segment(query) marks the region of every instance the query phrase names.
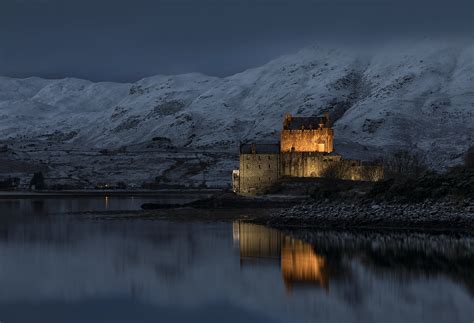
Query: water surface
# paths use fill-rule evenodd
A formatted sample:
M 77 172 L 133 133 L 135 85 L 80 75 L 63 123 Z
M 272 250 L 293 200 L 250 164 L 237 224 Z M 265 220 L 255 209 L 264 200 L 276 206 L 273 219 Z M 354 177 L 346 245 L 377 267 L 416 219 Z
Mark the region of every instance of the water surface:
M 474 279 L 473 238 L 468 236 L 432 235 L 409 233 L 372 233 L 297 231 L 285 232 L 240 222 L 181 222 L 150 220 L 95 220 L 68 212 L 116 210 L 136 210 L 151 199 L 110 198 L 109 199 L 0 200 L 0 321 L 7 322 L 383 322 L 472 322 L 474 318 Z

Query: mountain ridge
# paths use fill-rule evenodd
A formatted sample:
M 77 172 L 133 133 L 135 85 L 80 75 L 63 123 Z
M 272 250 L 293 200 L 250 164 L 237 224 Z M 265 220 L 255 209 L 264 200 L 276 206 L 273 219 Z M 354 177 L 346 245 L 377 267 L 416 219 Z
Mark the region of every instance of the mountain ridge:
M 29 140 L 55 133 L 67 143 L 93 147 L 111 148 L 148 142 L 157 137 L 166 138 L 176 147 L 191 147 L 206 150 L 214 148 L 236 150 L 239 142 L 249 140 L 277 141 L 283 114 L 316 115 L 329 110 L 334 121 L 336 150 L 351 158 L 369 159 L 397 149 L 417 150 L 425 153 L 434 168 L 443 168 L 460 162 L 463 153 L 474 139 L 474 46 L 468 43 L 425 41 L 401 47 L 394 45 L 370 52 L 312 47 L 306 48 L 295 54 L 285 55 L 262 66 L 223 78 L 194 73 L 175 75 L 155 75 L 132 83 L 96 82 L 73 78 L 50 80 L 35 77 L 23 79 L 0 77 L 0 139 Z

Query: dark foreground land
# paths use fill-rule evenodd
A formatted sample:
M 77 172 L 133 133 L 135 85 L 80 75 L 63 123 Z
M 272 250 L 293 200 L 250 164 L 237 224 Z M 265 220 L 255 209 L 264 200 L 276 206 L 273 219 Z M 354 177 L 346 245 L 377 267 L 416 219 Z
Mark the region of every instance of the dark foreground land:
M 245 214 L 244 220 L 279 228 L 292 227 L 311 227 L 335 229 L 349 229 L 353 228 L 439 230 L 474 231 L 474 172 L 470 170 L 463 170 L 442 175 L 428 174 L 417 179 L 388 180 L 383 182 L 375 183 L 345 181 L 326 179 L 317 179 L 283 180 L 269 195 L 254 197 L 243 197 L 230 193 L 220 193 L 208 198 L 181 205 L 161 205 L 153 203 L 141 206 L 147 211 L 141 214 L 147 217 L 188 217 L 220 220 L 230 218 L 235 220 Z M 241 212 L 230 212 L 229 210 L 245 210 L 248 209 L 261 209 L 258 214 Z M 164 208 L 174 208 L 175 212 L 158 212 Z M 227 212 L 211 212 L 219 209 Z M 192 208 L 195 212 L 185 212 Z
M 440 201 L 429 200 L 418 203 L 372 202 L 360 202 L 339 200 L 331 201 L 327 199 L 316 201 L 310 199 L 287 207 L 267 204 L 269 202 L 261 202 L 269 207 L 259 208 L 259 212 L 252 212 L 254 204 L 258 204 L 258 198 L 251 204 L 247 204 L 247 207 L 214 209 L 184 207 L 171 210 L 148 210 L 131 215 L 140 217 L 185 220 L 193 219 L 208 220 L 244 220 L 248 222 L 256 223 L 278 228 L 293 227 L 310 227 L 334 229 L 371 229 L 400 229 L 474 231 L 474 200 L 454 200 L 448 199 Z
M 309 201 L 304 204 L 281 210 L 269 215 L 267 219 L 255 219 L 255 222 L 275 227 L 291 227 L 298 226 L 305 227 L 310 226 L 324 228 L 339 228 L 343 229 L 358 228 L 403 229 L 442 230 L 474 230 L 474 200 L 463 200 L 457 201 L 448 199 L 441 201 L 435 201 L 429 200 L 418 203 L 405 203 L 381 202 L 357 203 L 346 201 Z

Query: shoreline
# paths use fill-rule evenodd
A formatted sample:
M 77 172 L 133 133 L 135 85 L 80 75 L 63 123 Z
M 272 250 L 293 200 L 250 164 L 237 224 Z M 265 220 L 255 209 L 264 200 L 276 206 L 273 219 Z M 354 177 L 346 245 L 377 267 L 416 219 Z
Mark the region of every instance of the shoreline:
M 389 202 L 380 202 L 358 203 L 346 201 L 312 201 L 308 201 L 291 206 L 275 206 L 271 208 L 256 208 L 248 205 L 240 207 L 226 208 L 200 208 L 186 207 L 166 208 L 128 212 L 92 212 L 88 214 L 94 219 L 100 220 L 129 219 L 135 219 L 181 221 L 208 221 L 212 222 L 225 221 L 241 221 L 283 230 L 288 229 L 333 230 L 365 232 L 366 231 L 383 231 L 392 232 L 401 231 L 465 233 L 474 234 L 474 201 L 427 201 L 420 203 L 404 204 Z
M 168 189 L 164 190 L 98 190 L 19 192 L 0 192 L 0 199 L 32 199 L 128 197 L 162 198 L 193 197 L 194 201 L 181 204 L 152 203 L 142 204 L 142 210 L 130 211 L 121 211 L 89 212 L 86 217 L 96 219 L 146 219 L 192 221 L 198 220 L 211 221 L 243 221 L 280 229 L 293 229 L 304 228 L 322 230 L 355 230 L 359 231 L 370 230 L 388 231 L 407 230 L 442 232 L 465 232 L 474 233 L 474 198 L 464 199 L 451 197 L 438 200 L 426 200 L 422 202 L 399 202 L 362 199 L 312 199 L 307 196 L 271 195 L 255 197 L 242 197 L 216 189 Z
M 101 197 L 151 197 L 174 196 L 191 195 L 211 197 L 215 194 L 223 191 L 220 189 L 164 189 L 160 190 L 75 190 L 53 191 L 0 191 L 0 199 L 15 199 L 48 198 L 62 198 L 69 197 L 78 198 Z
M 458 200 L 426 201 L 418 203 L 371 202 L 359 203 L 352 201 L 313 201 L 293 207 L 280 210 L 265 219 L 257 219 L 252 222 L 276 228 L 309 228 L 354 230 L 404 230 L 431 231 L 444 231 L 457 232 L 462 231 L 474 233 L 474 200 Z

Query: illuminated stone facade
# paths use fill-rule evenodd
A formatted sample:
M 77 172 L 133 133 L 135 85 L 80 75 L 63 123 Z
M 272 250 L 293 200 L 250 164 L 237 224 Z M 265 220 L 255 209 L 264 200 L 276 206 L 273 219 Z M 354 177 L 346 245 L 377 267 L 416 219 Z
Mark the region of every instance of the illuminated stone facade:
M 331 165 L 336 162 L 341 162 L 341 156 L 337 155 L 324 154 L 311 152 L 287 152 L 285 153 L 281 153 L 281 176 L 298 177 L 322 177 L 325 170 Z
M 281 152 L 309 152 L 330 153 L 334 151 L 333 144 L 334 131 L 330 126 L 330 121 L 328 113 L 321 117 L 294 117 L 288 114 L 284 117 L 283 128 L 281 135 L 280 145 Z
M 356 160 L 344 160 L 341 156 L 334 153 L 333 142 L 334 132 L 330 125 L 329 114 L 323 116 L 305 118 L 286 115 L 284 119 L 280 143 L 269 144 L 253 143 L 240 144 L 240 169 L 233 172 L 232 179 L 232 184 L 234 192 L 244 195 L 255 195 L 267 193 L 281 177 L 330 177 L 347 180 L 368 181 L 377 181 L 383 179 L 383 165 L 368 165 Z

